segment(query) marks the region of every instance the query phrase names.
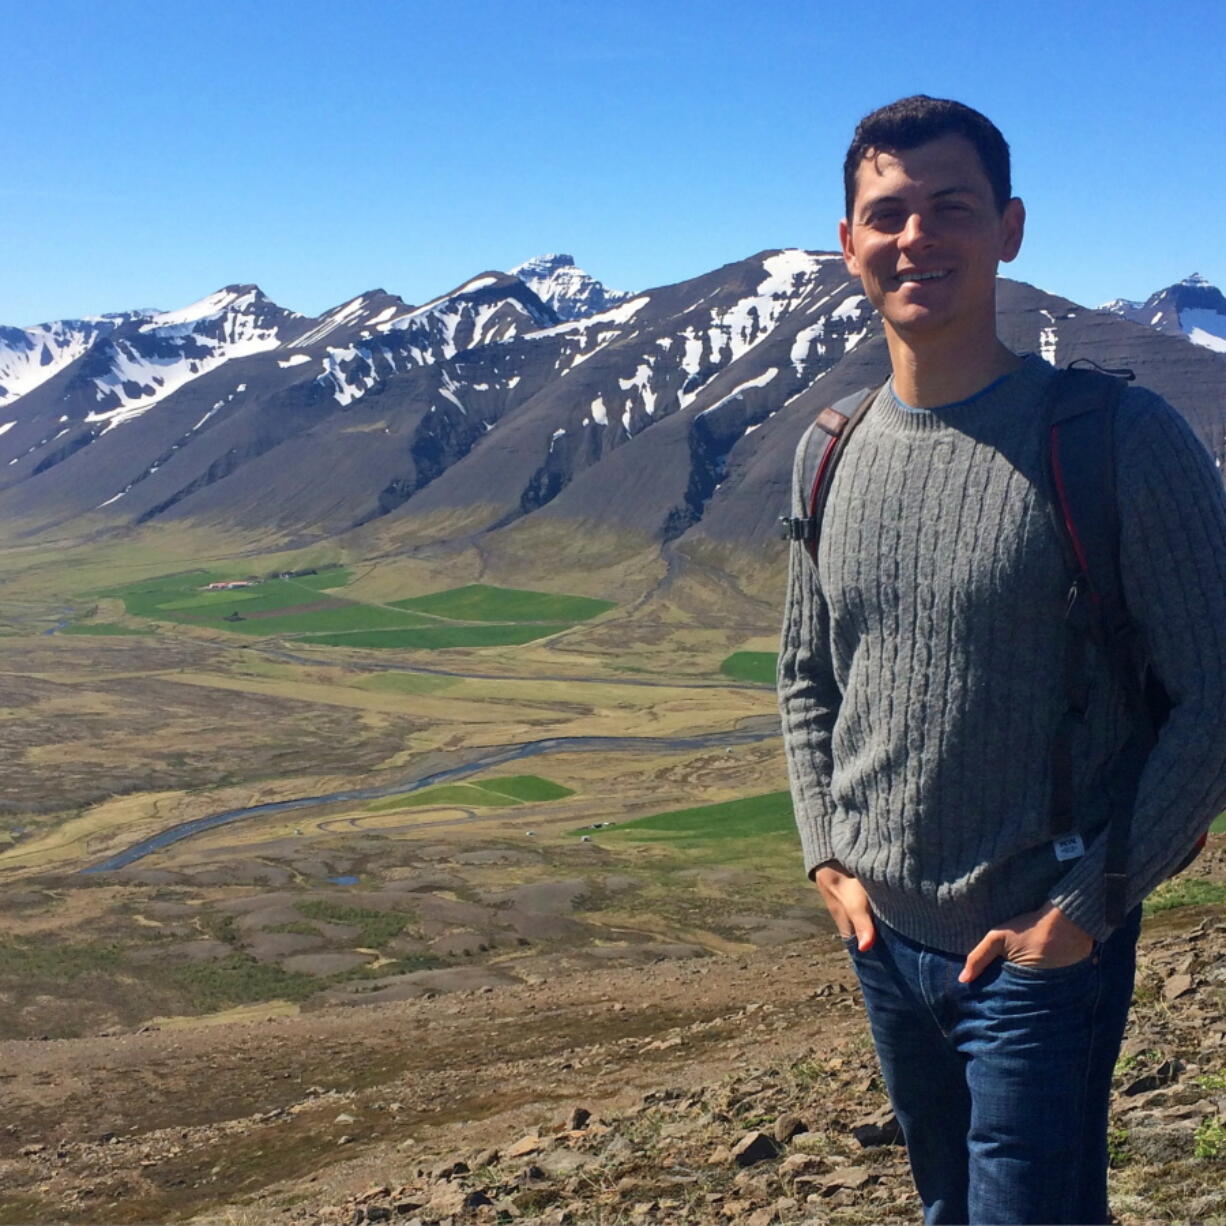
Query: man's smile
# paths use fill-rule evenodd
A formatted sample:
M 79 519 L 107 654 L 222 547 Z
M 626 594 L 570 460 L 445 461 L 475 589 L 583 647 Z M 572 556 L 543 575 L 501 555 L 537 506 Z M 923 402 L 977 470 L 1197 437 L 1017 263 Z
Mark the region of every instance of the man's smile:
M 948 275 L 951 270 L 947 269 L 942 269 L 923 272 L 913 271 L 898 273 L 895 278 L 900 282 L 922 282 L 942 279 Z

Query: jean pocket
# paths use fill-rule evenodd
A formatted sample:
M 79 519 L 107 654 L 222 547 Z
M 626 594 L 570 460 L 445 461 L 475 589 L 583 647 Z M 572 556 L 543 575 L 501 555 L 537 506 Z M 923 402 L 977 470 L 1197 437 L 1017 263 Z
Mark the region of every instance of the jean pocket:
M 1084 958 L 1074 963 L 1058 967 L 1049 967 L 1029 966 L 1011 961 L 1002 958 L 1002 969 L 1013 974 L 1019 978 L 1028 980 L 1047 981 L 1073 978 L 1095 967 L 1099 960 L 1099 946 L 1096 942 L 1090 953 Z

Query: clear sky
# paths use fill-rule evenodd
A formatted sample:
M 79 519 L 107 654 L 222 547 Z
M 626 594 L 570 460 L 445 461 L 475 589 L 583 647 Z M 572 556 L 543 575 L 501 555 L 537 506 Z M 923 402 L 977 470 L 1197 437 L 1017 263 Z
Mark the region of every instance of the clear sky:
M 636 289 L 678 281 L 774 246 L 833 249 L 841 210 L 841 160 L 857 118 L 877 105 L 914 91 L 958 98 L 986 112 L 1013 146 L 1015 188 L 1029 207 L 1027 242 L 1009 274 L 1092 306 L 1115 296 L 1139 298 L 1196 270 L 1226 286 L 1226 5 L 1219 0 L 988 3 L 779 0 L 219 0 L 201 3 L 0 0 L 6 54 L 0 92 L 0 323 L 18 325 L 134 307 L 179 307 L 227 283 L 256 282 L 281 305 L 312 315 L 375 286 L 419 304 L 487 268 L 506 269 L 540 252 L 564 251 L 613 288 Z

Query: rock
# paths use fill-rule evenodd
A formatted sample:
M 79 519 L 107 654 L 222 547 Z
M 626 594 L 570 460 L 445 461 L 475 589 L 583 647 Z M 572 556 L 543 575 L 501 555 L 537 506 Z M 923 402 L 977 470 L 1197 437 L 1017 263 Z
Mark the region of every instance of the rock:
M 470 1169 L 464 1161 L 454 1161 L 436 1168 L 432 1173 L 432 1178 L 438 1181 L 449 1180 L 458 1175 L 468 1174 Z
M 540 1152 L 543 1144 L 540 1135 L 528 1134 L 513 1144 L 505 1151 L 505 1157 L 510 1159 L 527 1156 Z
M 454 1217 L 482 1206 L 492 1204 L 490 1198 L 481 1190 L 467 1190 L 455 1184 L 445 1183 L 440 1187 L 436 1188 L 425 1208 L 427 1216 Z
M 356 1204 L 364 1204 L 379 1198 L 388 1196 L 391 1193 L 389 1187 L 385 1185 L 376 1185 L 359 1194 L 355 1199 Z
M 774 1125 L 774 1139 L 781 1144 L 786 1144 L 798 1135 L 809 1131 L 808 1125 L 798 1116 L 794 1114 L 786 1113 L 777 1118 Z
M 778 1169 L 779 1176 L 793 1178 L 799 1176 L 808 1176 L 818 1174 L 825 1165 L 824 1160 L 815 1155 L 798 1153 L 790 1155 L 783 1159 Z
M 634 1151 L 634 1146 L 625 1136 L 617 1135 L 604 1147 L 603 1156 L 606 1162 L 619 1160 L 630 1156 Z M 729 1159 L 731 1155 L 726 1155 L 724 1162 Z
M 392 1212 L 389 1208 L 381 1206 L 370 1205 L 365 1208 L 365 1221 L 368 1223 L 375 1223 L 389 1221 L 392 1216 Z
M 337 1142 L 338 1147 L 353 1143 L 357 1139 L 353 1136 L 347 1134 L 340 1137 Z
M 901 1127 L 892 1109 L 887 1106 L 871 1116 L 854 1125 L 851 1130 L 857 1142 L 864 1148 L 905 1144 Z
M 721 1208 L 722 1216 L 736 1222 L 740 1221 L 745 1213 L 753 1209 L 751 1204 L 748 1200 L 732 1199 L 724 1202 Z
M 778 1220 L 777 1211 L 772 1207 L 765 1207 L 750 1214 L 745 1220 L 747 1226 L 769 1226 Z
M 587 1166 L 597 1160 L 595 1155 L 568 1149 L 559 1149 L 541 1158 L 539 1165 L 547 1174 L 557 1177 L 570 1174 Z
M 1192 975 L 1185 973 L 1171 975 L 1166 981 L 1163 987 L 1163 998 L 1168 1001 L 1173 1001 L 1193 991 L 1193 984 Z
M 1196 1126 L 1190 1122 L 1178 1123 L 1153 1120 L 1144 1120 L 1128 1126 L 1128 1149 L 1135 1157 L 1149 1164 L 1160 1164 L 1185 1160 L 1191 1156 L 1194 1150 Z
M 1182 1061 L 1176 1059 L 1163 1061 L 1152 1073 L 1144 1075 L 1136 1079 L 1121 1091 L 1123 1095 L 1130 1096 L 1155 1090 L 1174 1082 L 1183 1071 L 1184 1065 Z
M 707 1159 L 707 1165 L 712 1166 L 721 1166 L 726 1165 L 731 1162 L 733 1157 L 732 1152 L 727 1146 L 717 1146 L 710 1154 Z
M 577 1106 L 572 1109 L 563 1125 L 564 1131 L 579 1131 L 585 1128 L 591 1118 L 591 1112 L 583 1107 Z
M 472 1157 L 470 1163 L 472 1169 L 477 1170 L 483 1167 L 491 1167 L 499 1163 L 501 1156 L 499 1150 L 492 1148 L 488 1148 L 476 1152 Z
M 809 1154 L 823 1154 L 827 1146 L 827 1142 L 823 1134 L 810 1132 L 797 1135 L 793 1140 L 791 1147 L 794 1153 Z
M 857 1190 L 863 1188 L 873 1180 L 874 1176 L 865 1167 L 844 1167 L 822 1178 L 820 1184 L 824 1195 L 832 1194 L 842 1188 Z
M 759 1131 L 753 1131 L 746 1134 L 731 1150 L 731 1158 L 739 1167 L 746 1167 L 778 1156 L 779 1150 L 777 1143 L 770 1137 Z

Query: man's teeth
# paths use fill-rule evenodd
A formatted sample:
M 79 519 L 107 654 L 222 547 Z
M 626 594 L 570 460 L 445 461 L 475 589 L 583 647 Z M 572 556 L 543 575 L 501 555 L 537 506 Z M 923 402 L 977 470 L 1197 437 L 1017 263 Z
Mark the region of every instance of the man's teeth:
M 902 281 L 923 281 L 939 279 L 947 275 L 947 270 L 932 272 L 903 274 L 898 278 Z

